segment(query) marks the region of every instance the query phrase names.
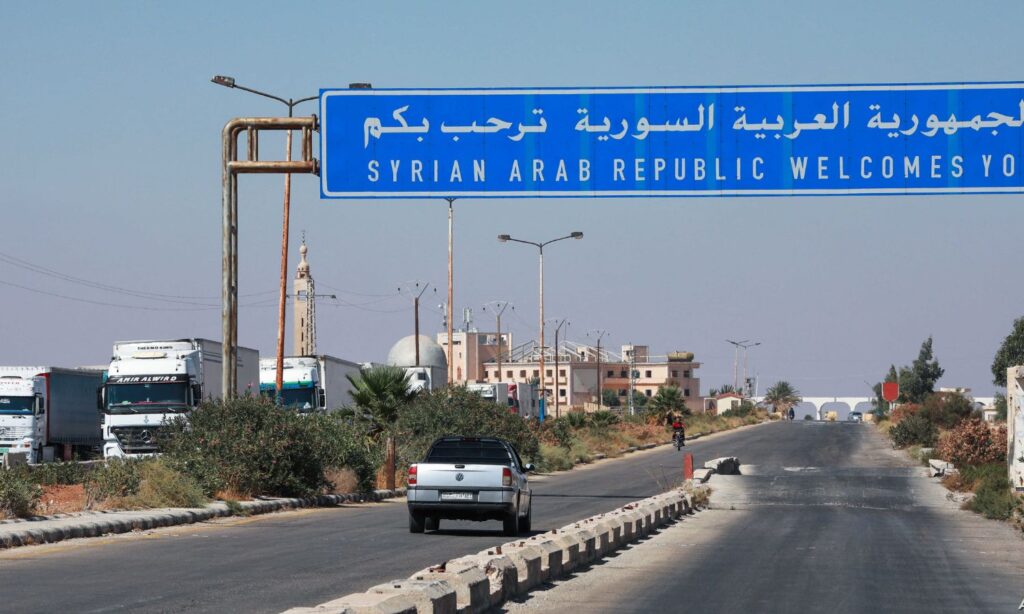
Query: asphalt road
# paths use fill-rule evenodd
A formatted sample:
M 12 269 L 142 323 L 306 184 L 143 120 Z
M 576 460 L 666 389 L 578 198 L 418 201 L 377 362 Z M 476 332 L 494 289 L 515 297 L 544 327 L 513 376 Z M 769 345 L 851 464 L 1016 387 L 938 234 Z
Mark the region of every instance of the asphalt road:
M 1010 527 L 959 509 L 944 489 L 866 425 L 795 422 L 769 425 L 756 431 L 757 437 L 774 439 L 778 445 L 750 447 L 741 452 L 745 475 L 713 477 L 712 509 L 690 517 L 591 570 L 506 608 L 509 613 L 563 611 L 584 606 L 589 612 L 966 612 L 1016 612 L 1024 597 L 1024 538 Z
M 500 533 L 501 523 L 443 522 L 441 533 L 408 534 L 405 499 L 383 503 L 285 513 L 121 536 L 18 549 L 0 554 L 0 611 L 151 612 L 279 612 L 293 606 L 313 605 L 396 578 L 401 578 L 426 567 L 507 541 Z M 541 532 L 663 491 L 681 474 L 682 454 L 668 446 L 533 480 L 535 494 L 533 528 Z M 777 425 L 764 425 L 716 435 L 687 445 L 698 463 L 723 455 L 763 456 L 786 441 Z M 826 445 L 821 452 L 845 453 L 841 447 Z

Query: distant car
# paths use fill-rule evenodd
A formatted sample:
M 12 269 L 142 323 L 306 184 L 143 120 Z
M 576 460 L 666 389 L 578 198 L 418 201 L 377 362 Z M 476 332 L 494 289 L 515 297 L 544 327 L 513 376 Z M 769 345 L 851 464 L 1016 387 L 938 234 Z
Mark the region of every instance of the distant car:
M 421 533 L 425 530 L 438 530 L 441 519 L 475 520 L 502 520 L 505 536 L 531 531 L 532 499 L 526 473 L 534 470 L 532 465 L 523 463 L 514 447 L 506 441 L 487 437 L 444 437 L 434 442 L 423 461 L 410 467 L 407 492 L 410 532 Z
M 863 422 L 863 413 L 855 411 L 850 413 L 848 417 L 848 421 L 853 422 Z

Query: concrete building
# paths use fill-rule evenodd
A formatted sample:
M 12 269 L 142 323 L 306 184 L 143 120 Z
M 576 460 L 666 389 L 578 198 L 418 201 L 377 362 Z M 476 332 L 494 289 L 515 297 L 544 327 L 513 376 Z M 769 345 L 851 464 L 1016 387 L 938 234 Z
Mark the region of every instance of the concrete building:
M 500 350 L 503 356 L 508 356 L 512 341 L 511 333 L 502 332 L 500 342 L 497 333 L 493 333 L 473 331 L 454 331 L 452 337 L 453 352 L 447 347 L 448 337 L 446 332 L 437 333 L 437 344 L 442 348 L 448 361 L 453 365 L 453 380 L 457 383 L 466 383 L 492 381 L 487 379 L 483 365 L 488 362 L 496 361 Z
M 623 346 L 619 356 L 602 348 L 599 356 L 597 347 L 569 342 L 560 343 L 557 361 L 554 348 L 546 348 L 544 356 L 544 372 L 542 377 L 539 361 L 540 354 L 534 341 L 514 348 L 509 337 L 500 370 L 498 366 L 496 334 L 490 333 L 457 333 L 454 337 L 456 382 L 540 382 L 545 391 L 550 416 L 558 410 L 597 408 L 598 399 L 598 380 L 602 389 L 614 392 L 620 400 L 620 406 L 627 406 L 631 382 L 636 395 L 651 397 L 663 386 L 677 386 L 692 412 L 703 411 L 699 378 L 695 375 L 700 364 L 694 361 L 692 352 L 675 352 L 656 361 L 650 354 L 647 346 Z M 490 338 L 489 346 L 478 339 L 482 336 Z M 438 335 L 440 343 L 447 335 Z

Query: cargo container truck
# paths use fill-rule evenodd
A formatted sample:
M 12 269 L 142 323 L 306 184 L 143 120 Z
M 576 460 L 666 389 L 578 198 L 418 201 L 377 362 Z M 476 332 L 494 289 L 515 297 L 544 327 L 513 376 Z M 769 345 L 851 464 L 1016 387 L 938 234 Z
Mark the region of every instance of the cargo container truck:
M 0 366 L 0 456 L 6 453 L 26 453 L 28 462 L 36 463 L 58 459 L 71 460 L 76 456 L 88 458 L 102 443 L 99 414 L 96 410 L 95 398 L 102 379 L 102 371 L 41 366 Z
M 100 393 L 99 403 L 102 414 L 103 453 L 105 458 L 154 454 L 159 452 L 157 434 L 166 421 L 188 413 L 203 401 L 223 398 L 221 383 L 223 360 L 221 342 L 196 338 L 191 339 L 116 342 L 113 347 L 113 356 Z M 239 347 L 237 351 L 237 395 L 259 394 L 259 355 L 257 350 Z
M 283 367 L 282 405 L 304 412 L 334 410 L 352 403 L 351 391 L 352 387 L 347 375 L 358 376 L 361 368 L 360 364 L 327 355 L 307 356 L 285 357 Z M 271 358 L 260 359 L 260 391 L 265 397 L 272 398 L 276 397 L 276 358 Z

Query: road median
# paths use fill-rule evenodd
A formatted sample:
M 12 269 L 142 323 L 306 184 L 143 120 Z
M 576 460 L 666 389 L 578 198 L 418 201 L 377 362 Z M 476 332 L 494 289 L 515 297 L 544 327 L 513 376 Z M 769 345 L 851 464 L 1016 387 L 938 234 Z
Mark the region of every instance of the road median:
M 546 584 L 575 573 L 580 573 L 607 556 L 647 536 L 684 515 L 696 512 L 707 498 L 704 488 L 687 485 L 662 494 L 628 504 L 610 512 L 590 517 L 560 528 L 505 543 L 480 552 L 453 559 L 414 573 L 408 579 L 397 579 L 371 587 L 365 592 L 355 593 L 314 606 L 288 609 L 287 614 L 451 613 L 462 614 L 486 612 L 511 600 L 522 597 Z

